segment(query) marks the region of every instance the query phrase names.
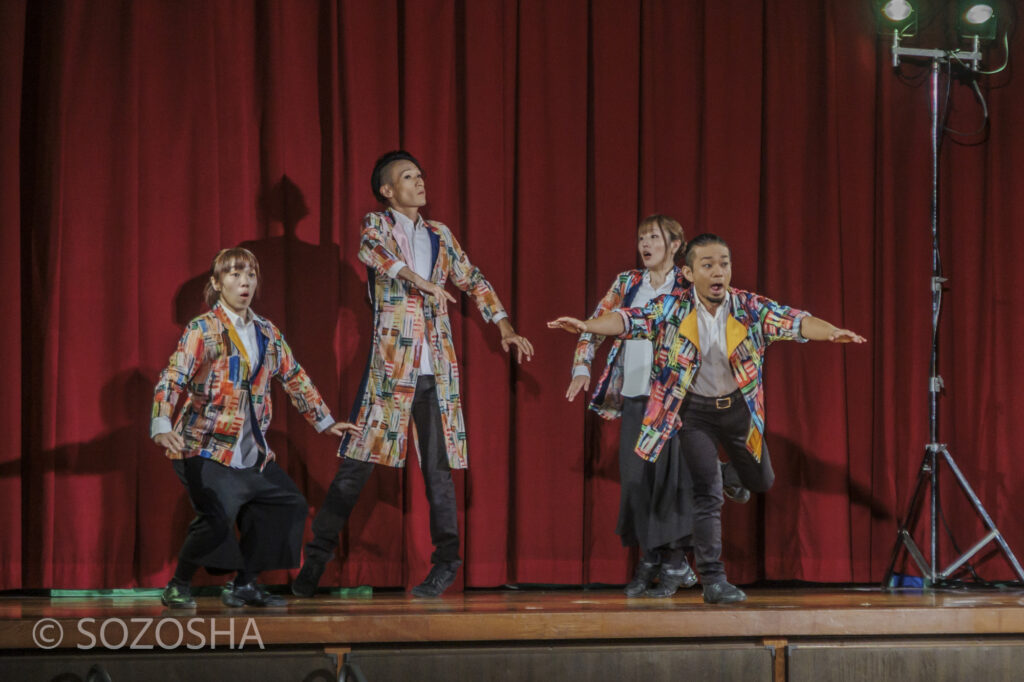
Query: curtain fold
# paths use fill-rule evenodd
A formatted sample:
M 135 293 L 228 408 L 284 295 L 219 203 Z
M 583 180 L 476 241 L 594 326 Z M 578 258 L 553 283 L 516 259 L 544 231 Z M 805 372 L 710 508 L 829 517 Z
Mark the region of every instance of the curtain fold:
M 0 589 L 154 586 L 167 582 L 191 513 L 186 495 L 147 432 L 152 387 L 186 322 L 203 311 L 200 295 L 212 257 L 221 248 L 243 243 L 260 257 L 265 278 L 253 308 L 276 322 L 339 419 L 347 417 L 364 369 L 372 332 L 365 268 L 356 257 L 362 215 L 376 209 L 368 173 L 382 152 L 405 147 L 425 165 L 429 203 L 424 215 L 446 223 L 497 290 L 515 327 L 538 348 L 533 362 L 518 367 L 500 348 L 499 334 L 464 297 L 452 310 L 468 429 L 470 469 L 456 475 L 467 587 L 523 583 L 622 583 L 633 558 L 614 533 L 618 507 L 617 427 L 564 400 L 575 339 L 543 326 L 558 314 L 587 315 L 618 272 L 636 266 L 636 223 L 655 211 L 680 219 L 688 236 L 715 231 L 732 245 L 735 284 L 863 333 L 868 345 L 780 344 L 767 352 L 767 442 L 777 475 L 774 489 L 744 507 L 726 503 L 724 555 L 731 580 L 880 581 L 929 436 L 927 392 L 930 333 L 929 168 L 927 67 L 907 62 L 894 74 L 867 1 L 668 0 L 390 0 L 31 2 L 0 3 L 0 245 L 0 314 L 16 331 L 7 342 L 8 379 L 0 390 L 0 507 L 7 527 L 0 544 Z M 985 132 L 975 94 L 957 81 L 950 86 L 950 133 L 942 146 L 941 235 L 948 292 L 942 317 L 940 368 L 945 380 L 939 433 L 1013 548 L 1024 552 L 1024 526 L 1015 515 L 1014 445 L 1024 437 L 1013 387 L 1022 373 L 1007 350 L 1022 322 L 1014 315 L 1024 182 L 1015 162 L 1024 148 L 1015 126 L 1024 95 L 1011 70 L 979 80 L 992 118 Z M 418 583 L 431 553 L 423 483 L 412 460 L 408 469 L 375 471 L 341 538 L 343 561 L 330 563 L 325 583 L 394 586 Z M 315 434 L 275 388 L 276 413 L 268 439 L 315 512 L 337 467 L 335 439 Z M 982 530 L 949 476 L 942 474 L 944 517 L 963 550 Z M 991 552 L 974 562 L 985 579 L 1010 578 L 1007 564 Z M 946 44 L 950 18 L 939 12 L 917 41 Z M 1011 65 L 1024 56 L 1017 33 L 1010 39 Z M 1000 45 L 985 48 L 990 66 L 1002 61 Z M 956 552 L 943 537 L 943 564 Z

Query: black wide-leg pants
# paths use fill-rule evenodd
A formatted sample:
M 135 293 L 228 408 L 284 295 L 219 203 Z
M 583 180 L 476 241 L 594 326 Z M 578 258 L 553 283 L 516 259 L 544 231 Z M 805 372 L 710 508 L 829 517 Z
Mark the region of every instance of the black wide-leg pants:
M 258 572 L 266 570 L 294 568 L 299 565 L 303 530 L 308 509 L 307 502 L 287 473 L 273 461 L 267 463 L 262 472 L 257 468 L 235 469 L 200 456 L 173 461 L 174 470 L 185 487 L 196 516 L 190 524 L 187 536 L 179 553 L 180 560 L 219 573 L 235 571 Z

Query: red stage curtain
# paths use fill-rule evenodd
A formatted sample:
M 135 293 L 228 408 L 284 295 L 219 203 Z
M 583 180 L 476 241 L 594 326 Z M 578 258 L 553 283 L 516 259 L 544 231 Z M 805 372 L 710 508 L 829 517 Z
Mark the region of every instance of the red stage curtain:
M 635 266 L 635 224 L 652 211 L 678 217 L 689 235 L 716 231 L 733 245 L 735 286 L 756 290 L 865 334 L 867 347 L 782 344 L 767 354 L 767 441 L 777 474 L 775 489 L 744 507 L 726 504 L 725 559 L 732 580 L 880 581 L 928 438 L 926 393 L 930 328 L 929 157 L 926 69 L 909 63 L 893 75 L 867 1 L 625 0 L 172 1 L 117 1 L 0 3 L 0 209 L 3 218 L 0 311 L 10 328 L 2 397 L 0 589 L 160 586 L 169 576 L 192 510 L 169 464 L 147 437 L 151 388 L 186 321 L 203 310 L 199 296 L 212 255 L 240 242 L 258 253 L 265 277 L 256 309 L 276 322 L 340 418 L 349 412 L 370 345 L 365 269 L 356 257 L 361 216 L 374 208 L 367 175 L 380 152 L 404 146 L 426 165 L 430 217 L 446 222 L 497 289 L 516 326 L 539 350 L 533 362 L 519 368 L 501 351 L 497 334 L 464 299 L 455 312 L 472 466 L 456 476 L 464 538 L 465 584 L 625 582 L 632 560 L 614 534 L 618 504 L 617 429 L 564 400 L 574 339 L 543 327 L 548 318 L 589 312 L 619 271 Z M 1012 546 L 1024 552 L 1024 526 L 1015 515 L 1015 444 L 1024 439 L 1012 395 L 1020 377 L 1010 349 L 1020 326 L 1011 296 L 1024 285 L 1017 263 L 1024 189 L 1014 161 L 1024 149 L 1015 127 L 1024 92 L 1008 72 L 980 79 L 993 118 L 986 134 L 947 138 L 943 151 L 942 234 L 950 292 L 943 318 L 941 365 L 947 386 L 940 433 Z M 395 587 L 420 580 L 431 552 L 421 479 L 414 466 L 375 472 L 343 536 L 344 563 L 331 565 L 325 581 Z M 270 441 L 316 509 L 336 468 L 335 440 L 314 433 L 280 395 Z M 964 545 L 973 543 L 981 527 L 951 485 L 945 491 L 946 520 Z M 970 132 L 982 121 L 970 90 L 953 85 L 949 126 Z M 939 10 L 920 41 L 951 45 L 947 18 Z M 993 557 L 978 563 L 984 578 L 1009 578 L 1006 562 Z M 1011 60 L 1024 58 L 1020 39 L 1013 38 Z

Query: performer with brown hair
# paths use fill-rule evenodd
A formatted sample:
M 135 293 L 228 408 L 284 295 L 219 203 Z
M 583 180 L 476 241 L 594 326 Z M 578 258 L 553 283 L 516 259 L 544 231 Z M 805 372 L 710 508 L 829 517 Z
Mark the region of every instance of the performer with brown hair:
M 271 419 L 271 379 L 278 379 L 296 407 L 317 430 L 339 436 L 354 428 L 350 423 L 335 422 L 314 385 L 294 357 L 277 326 L 250 310 L 260 282 L 259 264 L 254 254 L 243 248 L 231 248 L 216 254 L 204 295 L 212 310 L 190 321 L 155 389 L 151 426 L 153 440 L 164 448 L 186 490 L 196 514 L 179 554 L 177 567 L 161 598 L 166 607 L 194 608 L 190 585 L 193 576 L 201 565 L 215 572 L 239 572 L 221 593 L 226 606 L 280 606 L 286 601 L 269 593 L 255 582 L 260 571 L 298 566 L 307 508 L 306 501 L 286 472 L 278 466 L 265 438 Z M 173 427 L 170 419 L 182 395 L 186 398 Z M 240 533 L 235 536 L 236 520 Z

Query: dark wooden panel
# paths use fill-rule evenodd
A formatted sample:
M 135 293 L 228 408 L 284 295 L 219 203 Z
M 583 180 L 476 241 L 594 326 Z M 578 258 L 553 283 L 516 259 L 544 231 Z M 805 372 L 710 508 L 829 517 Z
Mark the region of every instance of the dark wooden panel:
M 91 668 L 97 666 L 108 675 L 112 682 L 133 681 L 158 682 L 237 682 L 243 680 L 278 682 L 289 680 L 309 682 L 331 682 L 337 679 L 335 658 L 316 651 L 274 652 L 264 651 L 143 653 L 136 651 L 120 653 L 96 650 L 79 654 L 60 653 L 16 655 L 9 652 L 0 656 L 0 680 L 44 682 L 91 682 L 102 678 L 87 677 Z
M 860 682 L 866 680 L 877 682 L 961 682 L 969 681 L 1008 682 L 1024 679 L 1024 638 L 1002 642 L 982 641 L 963 641 L 895 642 L 791 646 L 789 650 L 788 670 L 789 682 L 816 682 L 822 680 L 833 682 Z
M 630 680 L 646 682 L 682 682 L 686 680 L 764 682 L 772 682 L 773 654 L 772 649 L 757 645 L 623 645 L 527 647 L 447 648 L 443 650 L 404 649 L 354 650 L 347 660 L 359 667 L 368 682 L 388 681 L 393 682 L 435 680 L 505 681 L 510 680 L 548 682 L 556 681 L 619 682 Z

